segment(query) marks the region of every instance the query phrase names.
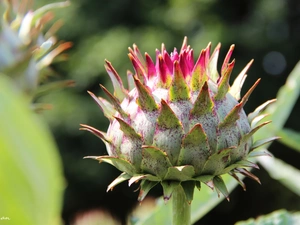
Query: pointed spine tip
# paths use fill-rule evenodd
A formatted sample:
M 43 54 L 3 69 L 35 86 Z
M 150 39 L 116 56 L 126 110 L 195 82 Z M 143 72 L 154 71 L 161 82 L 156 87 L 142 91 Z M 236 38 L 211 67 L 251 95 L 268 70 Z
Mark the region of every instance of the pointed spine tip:
M 239 178 L 235 173 L 231 172 L 229 172 L 229 175 L 233 177 L 240 185 L 243 189 L 243 191 L 246 191 L 246 186 L 244 182 L 243 183 L 242 179 Z
M 108 91 L 104 86 L 100 84 L 101 89 L 103 90 L 106 95 L 110 100 L 116 111 L 118 111 L 122 117 L 123 118 L 128 118 L 129 115 L 122 109 L 119 99 L 117 98 Z
M 222 100 L 226 95 L 227 94 L 230 87 L 229 82 L 231 73 L 234 67 L 235 61 L 234 59 L 232 62 L 228 64 L 226 68 L 223 77 L 222 75 L 218 82 L 218 91 L 214 98 L 216 99 L 214 100 Z
M 163 196 L 164 201 L 164 205 L 165 203 L 166 205 L 172 196 L 172 193 L 170 196 Z
M 165 50 L 166 52 L 166 48 L 164 43 L 162 43 L 161 46 L 161 52 L 162 54 Z
M 99 98 L 101 97 L 96 97 L 92 92 L 88 91 L 87 91 L 88 93 L 93 99 L 97 104 L 106 117 L 110 120 L 112 120 L 115 113 L 116 112 L 112 105 L 107 101 L 104 99 Z
M 210 55 L 211 47 L 212 43 L 210 41 L 205 49 L 206 51 L 206 57 L 207 55 L 209 59 Z
M 239 168 L 235 169 L 237 172 L 245 176 L 250 178 L 251 179 L 255 181 L 261 185 L 261 182 L 259 178 L 247 170 L 243 168 Z
M 204 130 L 201 124 L 199 123 L 197 123 L 184 137 L 182 140 L 182 146 L 185 147 L 190 145 L 191 146 L 203 146 L 203 151 L 205 150 L 209 150 L 209 146 L 208 142 L 207 135 Z
M 237 99 L 235 100 L 239 100 L 240 98 L 240 93 L 244 82 L 247 76 L 246 74 L 252 64 L 254 60 L 252 59 L 243 69 L 239 74 L 234 81 L 232 86 L 230 88 L 229 93 Z
M 133 77 L 135 85 L 138 91 L 138 99 L 137 97 L 138 104 L 141 108 L 142 109 L 148 111 L 153 111 L 158 110 L 158 106 L 155 101 L 153 95 L 152 97 L 151 91 L 146 87 L 148 86 L 143 85 L 138 78 L 134 77 Z
M 219 51 L 221 47 L 221 43 L 219 42 L 216 47 L 215 50 L 215 51 Z
M 210 78 L 213 82 L 217 83 L 217 80 L 218 82 L 220 76 L 217 67 L 219 55 L 221 44 L 219 43 L 215 48 L 210 58 L 208 58 L 208 68 L 207 73 Z
M 176 115 L 165 100 L 163 98 L 161 101 L 161 107 L 160 114 L 157 119 L 157 124 L 162 127 L 170 129 L 171 128 L 181 127 L 182 129 L 182 125 L 180 121 L 177 117 Z
M 113 85 L 114 89 L 114 94 L 120 101 L 124 99 L 124 98 L 128 96 L 127 90 L 124 87 L 121 79 L 117 72 L 109 61 L 105 59 L 105 68 L 108 74 L 109 75 Z
M 130 92 L 133 88 L 134 90 L 135 85 L 134 87 L 133 73 L 129 70 L 128 69 L 126 73 L 127 73 L 128 88 L 128 89 Z
M 187 36 L 185 36 L 183 42 L 180 52 L 180 54 L 187 48 L 187 44 L 188 40 Z
M 97 137 L 101 139 L 104 142 L 111 144 L 111 141 L 106 137 L 105 133 L 102 132 L 95 128 L 85 124 L 80 124 L 81 128 L 79 128 L 79 130 L 83 130 L 88 131 L 93 134 Z
M 262 78 L 259 78 L 248 91 L 243 97 L 241 101 L 241 102 L 243 105 L 244 106 L 248 100 L 250 96 L 259 83 L 261 79 Z
M 253 112 L 248 115 L 248 119 L 251 123 L 263 110 L 265 110 L 267 106 L 277 101 L 277 99 L 274 99 L 270 100 L 257 107 Z
M 92 159 L 100 161 L 101 164 L 101 161 L 99 157 L 100 156 L 86 156 L 82 158 L 85 159 Z
M 190 113 L 192 115 L 197 115 L 199 116 L 208 113 L 212 112 L 214 105 L 214 103 L 211 97 L 208 89 L 209 89 L 207 81 L 205 81 L 194 103 L 194 106 Z
M 142 139 L 141 135 L 137 133 L 133 127 L 121 118 L 119 117 L 114 117 L 119 123 L 120 124 L 120 128 L 123 132 L 126 135 L 132 138 L 135 138 L 140 140 Z
M 163 58 L 170 73 L 173 74 L 173 63 L 170 57 L 170 56 L 166 50 L 164 50 L 163 54 Z
M 206 67 L 207 64 L 206 59 L 207 61 L 206 54 L 207 50 L 205 49 L 203 49 L 200 53 L 198 58 L 194 66 L 192 73 L 191 85 L 192 91 L 196 91 L 200 89 L 203 84 L 207 79 L 206 72 L 207 68 Z
M 171 82 L 171 74 L 170 74 L 166 64 L 161 53 L 160 55 L 159 53 L 158 58 L 158 66 L 159 78 L 161 82 L 161 85 L 164 87 L 168 88 Z
M 95 95 L 91 92 L 89 91 L 88 91 L 86 92 L 91 96 Z
M 145 53 L 145 57 L 146 61 L 147 71 L 148 79 L 149 79 L 156 76 L 156 70 L 155 65 L 152 59 L 148 53 Z
M 243 107 L 243 103 L 238 103 L 238 104 L 234 106 L 234 107 L 225 117 L 223 121 L 219 124 L 219 128 L 224 128 L 222 127 L 230 126 L 236 122 L 239 118 L 240 117 L 239 113 L 240 113 Z
M 229 51 L 228 51 L 223 63 L 222 67 L 221 68 L 221 76 L 223 76 L 226 70 L 231 57 L 234 50 L 235 46 L 236 45 L 232 44 L 229 49 Z
M 146 82 L 146 76 L 147 78 L 146 74 L 147 76 L 145 69 L 144 69 L 142 64 L 140 60 L 138 59 L 140 58 L 135 57 L 133 54 L 129 53 L 128 56 L 131 61 L 135 71 L 140 80 L 144 83 Z
M 178 61 L 176 60 L 174 63 L 174 74 L 170 89 L 169 90 L 169 95 L 170 101 L 173 101 L 186 100 L 190 99 L 190 95 L 189 88 L 185 80 L 181 69 Z
M 132 48 L 130 47 L 128 47 L 129 54 L 130 52 L 133 56 L 134 54 L 134 52 Z

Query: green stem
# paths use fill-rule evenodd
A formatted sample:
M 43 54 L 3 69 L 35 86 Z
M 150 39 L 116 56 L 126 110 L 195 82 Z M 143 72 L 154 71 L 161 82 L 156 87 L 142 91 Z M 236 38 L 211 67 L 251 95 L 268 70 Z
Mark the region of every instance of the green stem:
M 189 204 L 186 198 L 186 196 L 183 189 L 181 185 L 177 185 L 179 186 L 174 190 L 172 195 L 173 211 L 173 225 L 190 225 L 191 223 L 191 204 Z

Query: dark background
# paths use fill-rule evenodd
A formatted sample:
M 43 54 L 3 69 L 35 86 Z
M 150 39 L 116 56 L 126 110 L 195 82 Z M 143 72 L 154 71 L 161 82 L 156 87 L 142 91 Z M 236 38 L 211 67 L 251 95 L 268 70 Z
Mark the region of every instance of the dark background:
M 129 188 L 126 182 L 116 187 L 113 192 L 106 193 L 107 185 L 121 173 L 111 166 L 90 160 L 82 160 L 85 155 L 106 155 L 105 145 L 90 133 L 78 130 L 80 123 L 88 124 L 106 132 L 108 121 L 86 91 L 89 90 L 100 96 L 104 96 L 99 87 L 100 83 L 112 91 L 112 86 L 103 66 L 105 58 L 111 61 L 121 77 L 125 79 L 127 69 L 133 70 L 127 55 L 129 46 L 136 42 L 142 52 L 147 51 L 151 56 L 155 56 L 155 50 L 164 42 L 169 52 L 175 47 L 180 50 L 183 38 L 187 36 L 196 56 L 211 41 L 214 48 L 218 42 L 222 43 L 219 63 L 221 63 L 231 44 L 236 45 L 233 57 L 237 61 L 232 77 L 233 79 L 252 57 L 255 61 L 249 72 L 243 89 L 244 93 L 260 76 L 262 80 L 245 107 L 246 112 L 251 112 L 264 101 L 274 98 L 279 88 L 284 84 L 287 77 L 300 58 L 300 2 L 296 0 L 189 0 L 185 1 L 179 0 L 72 0 L 70 8 L 56 10 L 57 18 L 62 17 L 65 23 L 58 35 L 60 39 L 73 42 L 74 46 L 68 53 L 70 57 L 68 61 L 56 64 L 53 68 L 62 79 L 72 79 L 76 81 L 76 87 L 53 93 L 41 100 L 53 103 L 54 109 L 43 114 L 47 120 L 55 136 L 63 160 L 66 185 L 62 217 L 67 225 L 78 212 L 99 208 L 106 208 L 117 218 L 124 223 L 127 215 L 137 203 L 136 186 Z M 202 219 L 201 224 L 231 224 L 235 222 L 271 212 L 277 209 L 300 210 L 300 198 L 273 179 L 262 169 L 253 172 L 262 180 L 262 186 L 249 179 L 245 180 L 248 191 L 244 192 L 239 186 L 231 195 L 231 203 L 224 201 Z M 300 169 L 298 153 L 276 142 L 269 149 L 273 154 Z M 300 131 L 299 117 L 300 106 L 299 100 L 285 126 Z M 159 196 L 163 190 L 156 187 L 149 195 Z M 51 2 L 38 0 L 34 3 L 39 6 Z

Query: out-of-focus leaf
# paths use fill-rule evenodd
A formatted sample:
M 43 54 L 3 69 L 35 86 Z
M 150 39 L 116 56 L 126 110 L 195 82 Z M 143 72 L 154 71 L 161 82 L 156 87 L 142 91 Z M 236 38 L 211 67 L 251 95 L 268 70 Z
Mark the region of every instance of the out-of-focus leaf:
M 71 87 L 75 85 L 75 82 L 71 80 L 64 80 L 62 81 L 58 81 L 45 84 L 38 87 L 35 91 L 34 95 L 36 98 L 46 94 L 52 91 L 60 88 Z
M 219 198 L 215 191 L 213 191 L 205 185 L 202 185 L 201 190 L 199 191 L 195 190 L 194 197 L 191 208 L 191 220 L 193 224 L 195 222 L 201 218 L 218 204 L 222 201 L 224 200 L 224 196 L 222 194 Z M 223 175 L 222 176 L 223 180 L 226 185 L 227 189 L 229 193 L 238 185 L 237 181 L 227 174 Z
M 68 6 L 70 5 L 70 1 L 63 1 L 65 2 L 60 2 L 52 3 L 45 5 L 42 7 L 34 11 L 33 15 L 33 19 L 32 22 L 34 23 L 44 15 L 45 15 L 45 13 L 51 10 L 59 8 L 63 8 Z
M 205 185 L 202 185 L 201 190 L 195 190 L 191 208 L 191 222 L 193 223 L 203 216 L 213 208 L 220 202 L 225 199 L 223 196 L 219 197 L 215 191 L 213 191 Z M 172 207 L 171 200 L 165 204 L 163 199 L 159 198 L 156 206 L 152 213 L 149 214 L 147 218 L 143 218 L 136 223 L 136 225 L 142 225 L 165 224 L 172 224 Z M 222 176 L 225 183 L 229 192 L 231 192 L 235 188 L 238 183 L 233 178 L 228 175 Z
M 272 136 L 276 136 L 278 131 L 282 129 L 292 110 L 298 98 L 300 91 L 300 62 L 299 62 L 288 77 L 285 85 L 280 88 L 277 95 L 277 101 L 274 103 L 268 106 L 264 113 L 270 114 L 272 122 L 268 125 L 259 130 L 255 133 L 254 138 L 255 140 L 262 139 Z M 266 145 L 263 147 L 266 148 Z
M 72 46 L 71 42 L 58 41 L 54 34 L 60 26 L 58 22 L 50 26 L 50 21 L 53 21 L 54 17 L 52 10 L 59 8 L 68 6 L 70 1 L 52 3 L 43 6 L 35 11 L 31 10 L 32 2 L 26 1 L 4 1 L 0 1 L 0 5 L 6 9 L 0 23 L 4 26 L 0 28 L 0 72 L 8 76 L 13 79 L 16 87 L 26 96 L 31 103 L 36 102 L 36 98 L 35 93 L 40 94 L 47 88 L 47 91 L 52 91 L 53 87 L 62 88 L 67 85 L 56 84 L 40 87 L 41 84 L 45 84 L 50 75 L 56 74 L 55 70 L 49 65 L 66 57 L 63 53 Z
M 256 140 L 263 139 L 272 136 L 276 136 L 278 131 L 282 129 L 292 110 L 298 98 L 300 91 L 300 61 L 298 63 L 288 77 L 285 85 L 280 88 L 277 95 L 277 101 L 274 103 L 268 106 L 264 113 L 270 114 L 272 122 L 255 133 L 254 138 Z M 263 147 L 270 146 L 268 144 Z
M 281 225 L 299 225 L 300 223 L 300 212 L 292 213 L 288 212 L 285 210 L 280 210 L 269 213 L 271 214 L 261 216 L 256 219 L 251 218 L 246 221 L 241 221 L 236 223 L 235 225 Z
M 278 140 L 281 142 L 289 147 L 294 149 L 300 152 L 300 133 L 290 129 L 286 128 L 285 129 L 279 130 L 276 134 L 282 138 Z
M 274 157 L 260 157 L 258 161 L 268 172 L 269 174 L 272 178 L 277 180 L 283 184 L 295 193 L 299 195 L 300 197 L 300 170 L 297 169 L 281 160 Z
M 292 110 L 299 96 L 300 92 L 300 63 L 299 61 L 293 70 L 288 77 L 286 82 L 284 86 L 281 87 L 277 95 L 277 101 L 269 106 L 266 111 L 271 114 L 271 119 L 272 121 L 271 126 L 276 128 L 278 130 L 282 129 Z
M 0 161 L 0 178 L 1 182 L 0 189 L 0 208 L 1 216 L 8 220 L 7 224 L 38 225 L 42 224 L 49 225 L 55 225 L 60 224 L 60 212 L 62 200 L 63 183 L 61 162 L 60 162 L 56 147 L 47 129 L 41 122 L 37 116 L 29 108 L 22 96 L 17 95 L 14 91 L 14 87 L 7 76 L 0 74 L 0 150 L 1 154 Z M 6 223 L 2 220 L 2 224 Z
M 298 98 L 300 91 L 300 61 L 293 70 L 287 79 L 286 84 L 282 87 L 280 89 L 277 96 L 277 101 L 271 105 L 266 109 L 266 113 L 271 114 L 271 121 L 273 122 L 259 130 L 254 136 L 255 140 L 263 139 L 269 137 L 278 135 L 278 131 L 282 129 L 292 110 Z M 266 157 L 261 157 L 263 158 L 258 158 L 258 162 L 265 168 L 272 177 L 280 182 L 291 190 L 298 194 L 299 194 L 299 184 L 295 181 L 300 178 L 300 171 L 295 168 L 291 166 L 286 164 L 278 159 L 270 159 Z M 270 145 L 267 144 L 262 147 L 266 148 Z M 294 146 L 288 146 L 295 148 L 300 144 Z

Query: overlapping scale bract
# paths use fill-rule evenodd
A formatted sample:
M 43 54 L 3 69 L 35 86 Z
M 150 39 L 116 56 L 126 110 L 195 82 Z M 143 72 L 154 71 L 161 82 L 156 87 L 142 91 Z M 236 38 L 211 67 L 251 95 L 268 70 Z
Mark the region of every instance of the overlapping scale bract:
M 106 134 L 86 125 L 82 125 L 84 130 L 88 130 L 100 138 L 105 142 L 108 149 L 109 156 L 91 156 L 87 157 L 112 164 L 123 172 L 109 187 L 110 190 L 117 184 L 128 179 L 130 184 L 142 180 L 139 200 L 143 199 L 152 187 L 159 183 L 163 186 L 164 199 L 168 200 L 171 196 L 173 189 L 178 185 L 182 185 L 189 200 L 192 200 L 193 192 L 195 186 L 200 189 L 200 183 L 203 183 L 223 194 L 228 198 L 226 187 L 221 177 L 222 174 L 228 173 L 232 176 L 245 188 L 244 184 L 235 173 L 241 173 L 259 182 L 259 179 L 245 168 L 250 167 L 257 168 L 257 165 L 248 160 L 248 156 L 258 145 L 252 141 L 252 135 L 261 127 L 267 124 L 268 122 L 252 127 L 250 122 L 254 121 L 257 125 L 257 116 L 267 104 L 262 105 L 248 118 L 243 109 L 244 106 L 259 80 L 251 88 L 240 101 L 240 91 L 250 64 L 239 74 L 232 87 L 228 84 L 234 63 L 229 61 L 235 46 L 231 46 L 219 73 L 217 69 L 217 62 L 220 49 L 220 43 L 210 55 L 210 43 L 200 54 L 198 58 L 194 63 L 193 49 L 187 45 L 187 38 L 185 38 L 179 54 L 176 48 L 169 55 L 163 43 L 161 50 L 156 50 L 156 59 L 155 64 L 147 52 L 143 58 L 136 45 L 129 49 L 129 57 L 136 73 L 128 72 L 129 82 L 133 86 L 133 90 L 126 90 L 123 86 L 122 81 L 110 62 L 106 61 L 106 67 L 115 89 L 112 95 L 103 86 L 102 88 L 110 101 L 110 103 L 90 93 L 111 122 Z M 277 138 L 271 138 L 260 142 L 258 146 Z

